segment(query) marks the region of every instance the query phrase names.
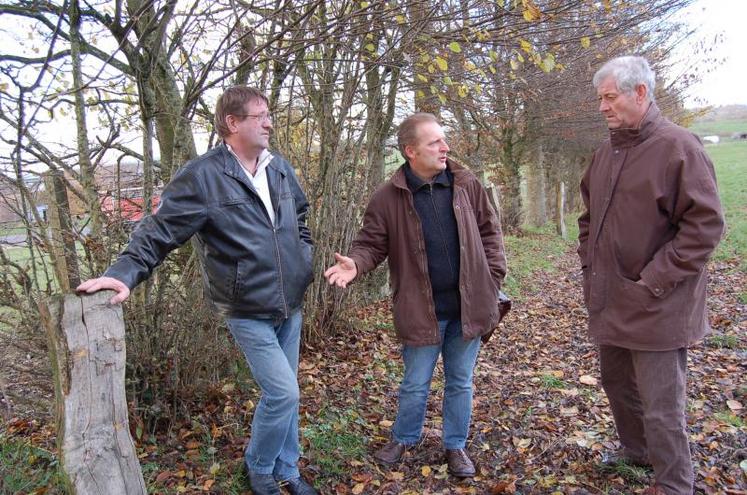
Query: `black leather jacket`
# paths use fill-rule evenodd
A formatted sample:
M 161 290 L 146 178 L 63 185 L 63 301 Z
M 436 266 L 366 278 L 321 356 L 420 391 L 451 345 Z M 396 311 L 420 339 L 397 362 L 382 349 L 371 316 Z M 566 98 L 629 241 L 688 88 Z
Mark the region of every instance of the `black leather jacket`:
M 104 275 L 123 281 L 131 289 L 149 276 L 170 252 L 195 236 L 195 245 L 201 261 L 205 290 L 218 311 L 227 318 L 282 318 L 301 307 L 305 290 L 312 278 L 312 242 L 306 222 L 308 203 L 290 164 L 276 154 L 266 168 L 275 215 L 275 222 L 273 226 L 260 198 L 236 159 L 225 145 L 220 145 L 182 167 L 164 189 L 158 211 L 140 222 L 125 250 Z

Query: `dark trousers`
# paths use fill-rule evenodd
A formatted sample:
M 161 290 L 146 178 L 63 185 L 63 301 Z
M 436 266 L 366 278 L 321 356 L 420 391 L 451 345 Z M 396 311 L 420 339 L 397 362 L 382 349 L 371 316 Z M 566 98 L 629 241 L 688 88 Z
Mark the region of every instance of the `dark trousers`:
M 626 456 L 635 460 L 649 462 L 653 467 L 657 485 L 664 489 L 668 495 L 692 495 L 694 479 L 685 420 L 686 390 L 686 372 L 687 352 L 685 348 L 669 351 L 638 351 L 612 346 L 601 345 L 600 350 L 600 360 L 602 385 L 608 397 L 619 437 Z

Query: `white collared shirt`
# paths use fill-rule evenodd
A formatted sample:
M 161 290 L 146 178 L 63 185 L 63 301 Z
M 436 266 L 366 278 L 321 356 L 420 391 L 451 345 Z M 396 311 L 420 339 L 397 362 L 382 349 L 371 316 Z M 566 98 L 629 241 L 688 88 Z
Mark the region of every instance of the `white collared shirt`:
M 250 173 L 236 153 L 232 150 L 231 146 L 226 143 L 226 147 L 235 157 L 251 183 L 260 197 L 273 226 L 275 222 L 275 216 L 270 193 L 267 173 L 266 169 L 273 157 L 272 153 L 266 149 L 262 151 L 258 158 L 258 162 L 254 176 Z

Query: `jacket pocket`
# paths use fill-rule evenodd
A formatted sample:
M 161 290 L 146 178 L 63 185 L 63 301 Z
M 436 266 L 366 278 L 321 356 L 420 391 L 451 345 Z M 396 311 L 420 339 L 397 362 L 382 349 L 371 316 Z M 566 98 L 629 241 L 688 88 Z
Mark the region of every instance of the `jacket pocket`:
M 313 280 L 313 246 L 308 244 L 299 239 L 301 245 L 301 249 L 305 265 L 304 265 L 306 270 L 304 278 L 304 287 L 308 286 Z
M 625 277 L 621 275 L 617 275 L 617 279 L 625 293 L 631 302 L 647 310 L 655 309 L 655 307 L 659 305 L 659 301 L 645 284 L 641 284 Z
M 236 263 L 234 271 L 234 282 L 230 290 L 230 301 L 235 301 L 241 293 L 242 289 L 242 284 L 246 277 L 246 273 L 242 269 L 242 265 L 241 261 Z
M 239 279 L 237 275 L 239 271 L 239 267 L 238 263 L 228 263 L 212 258 L 206 258 L 204 262 L 205 266 L 205 271 L 209 282 L 211 299 L 215 302 L 219 303 L 233 302 L 238 289 Z
M 238 205 L 249 203 L 253 202 L 251 197 L 247 196 L 238 196 L 236 197 L 228 197 L 224 198 L 219 201 L 219 206 L 224 207 Z
M 652 350 L 657 349 L 663 350 L 681 346 L 677 343 L 687 312 L 685 302 L 679 293 L 663 298 L 658 298 L 645 286 L 615 273 L 611 281 L 609 296 L 604 312 L 604 319 L 610 329 L 609 334 L 620 346 Z

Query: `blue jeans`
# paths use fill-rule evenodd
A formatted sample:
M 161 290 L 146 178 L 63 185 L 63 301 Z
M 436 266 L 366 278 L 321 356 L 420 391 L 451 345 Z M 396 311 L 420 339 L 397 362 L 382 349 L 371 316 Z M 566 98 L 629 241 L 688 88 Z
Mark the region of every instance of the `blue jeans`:
M 443 418 L 443 444 L 445 449 L 460 449 L 465 447 L 470 423 L 472 407 L 472 382 L 473 372 L 480 346 L 480 338 L 464 341 L 462 337 L 462 329 L 460 320 L 447 320 L 438 322 L 441 335 L 441 344 L 437 345 L 416 347 L 404 345 L 402 353 L 405 367 L 404 376 L 400 386 L 398 414 L 392 432 L 394 441 L 411 446 L 419 441 L 422 431 L 432 376 L 439 354 L 442 354 L 445 382 L 442 410 Z
M 252 472 L 258 474 L 272 474 L 280 481 L 300 476 L 297 465 L 300 454 L 298 423 L 299 391 L 297 376 L 302 315 L 299 309 L 285 320 L 227 319 L 229 329 L 245 356 L 253 376 L 262 393 L 254 413 L 250 439 L 245 451 L 246 466 Z

